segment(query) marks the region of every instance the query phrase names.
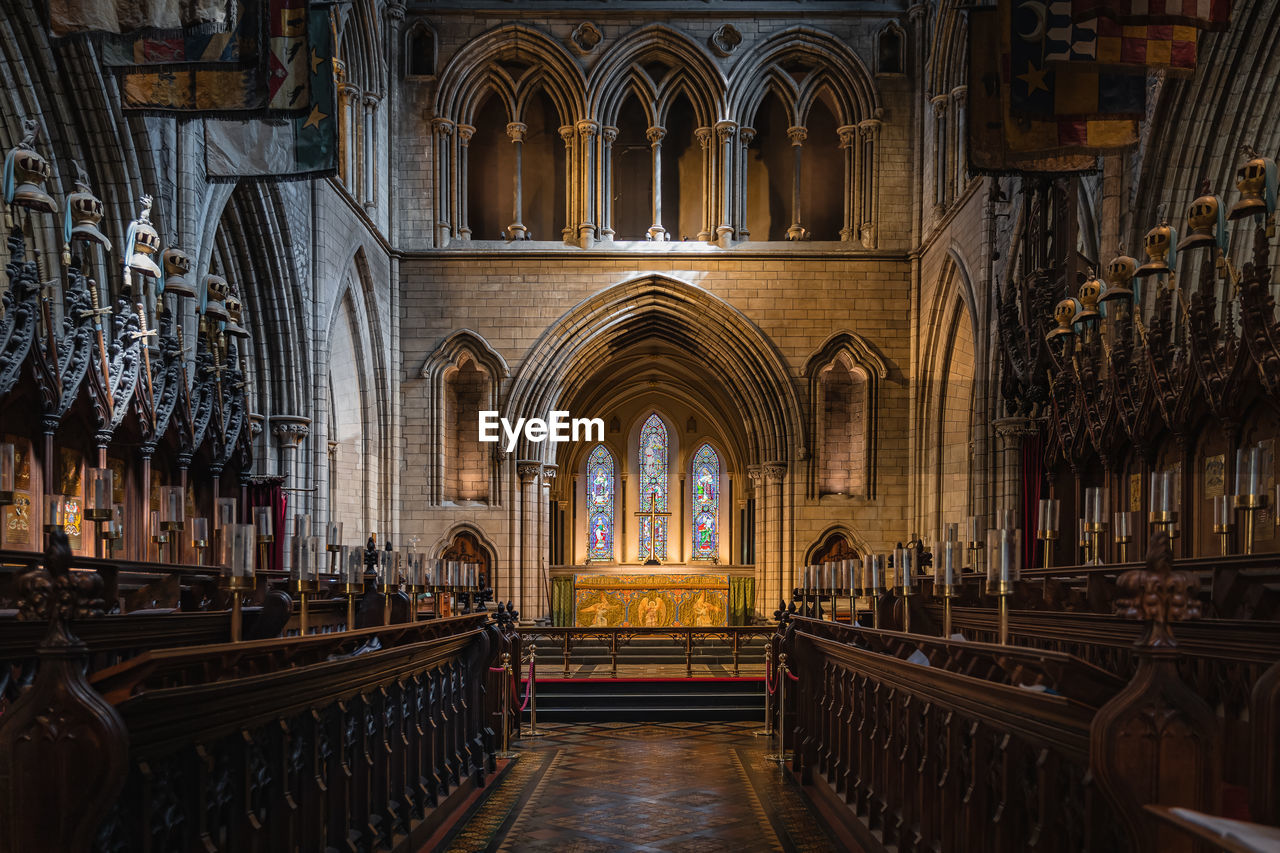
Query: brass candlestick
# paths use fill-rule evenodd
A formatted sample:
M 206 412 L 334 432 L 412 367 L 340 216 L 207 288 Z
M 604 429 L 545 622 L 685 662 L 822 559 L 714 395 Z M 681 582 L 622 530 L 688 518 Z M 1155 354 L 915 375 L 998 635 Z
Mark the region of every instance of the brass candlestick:
M 959 596 L 960 587 L 955 584 L 945 584 L 943 590 L 944 612 L 944 618 L 943 635 L 944 639 L 950 639 L 952 635 L 952 616 L 953 600 Z
M 1043 567 L 1045 570 L 1052 568 L 1052 558 L 1053 546 L 1051 543 L 1056 542 L 1060 536 L 1059 530 L 1042 530 L 1037 532 L 1037 538 L 1042 541 L 1043 559 Z
M 1245 511 L 1243 528 L 1244 546 L 1244 553 L 1250 556 L 1253 552 L 1253 542 L 1256 519 L 1256 514 L 1268 505 L 1268 496 L 1265 492 L 1258 494 L 1245 494 L 1237 495 L 1235 499 L 1235 507 Z
M 1011 581 L 1001 579 L 995 582 L 995 593 L 998 598 L 999 612 L 999 644 L 1008 646 L 1009 628 L 1009 600 L 1013 594 L 1013 585 Z
M 337 585 L 338 592 L 346 596 L 347 600 L 347 631 L 356 630 L 355 607 L 356 598 L 362 590 L 362 585 L 357 583 L 344 582 Z
M 1089 539 L 1089 565 L 1101 565 L 1103 561 L 1101 553 L 1101 546 L 1102 534 L 1105 526 L 1101 523 L 1086 522 L 1085 529 Z
M 1132 535 L 1117 535 L 1113 538 L 1113 542 L 1118 546 L 1119 552 L 1119 562 L 1123 563 L 1127 562 L 1127 548 L 1132 540 Z
M 222 577 L 221 587 L 232 594 L 231 609 L 231 642 L 237 643 L 242 641 L 242 595 L 246 592 L 252 590 L 256 584 L 256 578 L 252 576 L 232 575 Z
M 391 597 L 393 593 L 397 591 L 398 586 L 393 584 L 379 583 L 376 586 L 377 591 L 384 595 L 384 626 L 390 625 L 392 617 L 392 602 Z
M 299 580 L 290 581 L 290 591 L 299 596 L 300 604 L 300 636 L 306 636 L 309 631 L 309 602 L 308 595 L 319 589 L 316 580 Z
M 1214 524 L 1212 528 L 1215 535 L 1219 536 L 1220 540 L 1220 554 L 1225 557 L 1229 552 L 1229 538 L 1233 528 L 1231 524 Z

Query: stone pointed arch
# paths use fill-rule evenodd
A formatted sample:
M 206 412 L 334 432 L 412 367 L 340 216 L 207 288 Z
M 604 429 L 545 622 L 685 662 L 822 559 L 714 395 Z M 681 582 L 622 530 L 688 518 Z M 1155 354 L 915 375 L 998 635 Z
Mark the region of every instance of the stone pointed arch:
M 614 285 L 581 302 L 549 327 L 528 351 L 515 376 L 504 409 L 507 418 L 543 416 L 577 388 L 614 350 L 654 337 L 681 342 L 691 358 L 705 364 L 708 371 L 719 377 L 748 429 L 746 455 L 755 464 L 784 462 L 792 456 L 791 444 L 801 422 L 800 407 L 785 362 L 770 338 L 736 308 L 700 287 L 660 274 L 646 274 Z M 554 445 L 521 443 L 514 458 L 535 459 L 545 451 L 554 453 Z
M 499 473 L 492 454 L 482 447 L 483 457 L 464 460 L 457 447 L 464 444 L 473 452 L 478 449 L 459 432 L 465 425 L 459 423 L 460 418 L 471 422 L 471 429 L 478 429 L 478 410 L 497 411 L 501 388 L 510 372 L 507 362 L 482 336 L 469 329 L 459 329 L 447 336 L 424 361 L 418 375 L 426 381 L 418 386 L 423 397 L 430 459 L 427 472 L 429 502 L 435 505 L 458 501 L 462 493 L 457 484 L 460 469 L 467 463 L 479 466 L 477 473 L 488 481 L 482 502 L 494 505 L 499 501 Z M 461 371 L 478 383 L 478 387 L 467 389 L 466 401 L 477 409 L 472 415 L 458 412 L 458 390 L 453 383 Z M 473 489 L 467 489 L 465 500 L 470 501 L 482 500 Z
M 670 63 L 679 74 L 681 91 L 685 92 L 693 105 L 699 125 L 709 127 L 725 115 L 726 81 L 710 54 L 685 34 L 669 26 L 655 24 L 633 31 L 617 42 L 602 61 L 593 69 L 587 83 L 587 112 L 607 126 L 615 123 L 619 106 L 625 96 L 631 69 L 647 61 L 660 60 Z
M 833 536 L 839 536 L 844 538 L 849 546 L 860 556 L 872 552 L 866 540 L 847 524 L 837 523 L 829 526 L 812 539 L 805 552 L 803 565 L 811 565 L 820 549 L 830 541 Z
M 808 429 L 809 440 L 808 485 L 810 497 L 817 497 L 824 492 L 821 469 L 826 460 L 835 456 L 846 457 L 849 469 L 855 487 L 850 491 L 838 490 L 854 497 L 871 499 L 875 497 L 878 449 L 878 407 L 881 383 L 889 377 L 889 365 L 868 340 L 854 332 L 844 330 L 832 334 L 806 361 L 803 372 L 807 381 L 809 418 Z M 848 403 L 857 410 L 848 413 L 858 421 L 850 422 L 851 434 L 842 440 L 840 448 L 829 447 L 824 435 L 824 420 L 826 411 L 827 377 L 836 367 L 848 373 L 860 400 Z

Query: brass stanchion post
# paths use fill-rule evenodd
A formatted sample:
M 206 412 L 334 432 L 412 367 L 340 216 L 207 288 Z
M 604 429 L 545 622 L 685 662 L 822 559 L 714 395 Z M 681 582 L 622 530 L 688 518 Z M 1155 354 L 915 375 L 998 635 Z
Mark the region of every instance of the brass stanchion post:
M 768 687 L 769 675 L 769 670 L 771 662 L 771 646 L 766 644 L 764 651 L 765 690 L 764 699 L 765 730 L 754 732 L 755 736 L 764 736 L 769 737 L 773 736 L 772 717 L 770 706 L 770 695 Z
M 529 649 L 530 653 L 529 664 L 530 677 L 527 688 L 530 706 L 530 728 L 524 736 L 533 738 L 542 737 L 545 733 L 537 729 L 536 720 L 536 705 L 537 701 L 536 694 L 536 643 L 531 643 Z
M 785 724 L 786 702 L 786 683 L 788 672 L 786 662 L 787 656 L 784 652 L 779 655 L 778 675 L 778 692 L 779 696 L 778 709 L 779 720 L 778 727 L 778 733 L 780 737 L 780 752 L 766 755 L 766 760 L 782 763 L 788 761 L 785 750 L 786 744 L 786 728 Z

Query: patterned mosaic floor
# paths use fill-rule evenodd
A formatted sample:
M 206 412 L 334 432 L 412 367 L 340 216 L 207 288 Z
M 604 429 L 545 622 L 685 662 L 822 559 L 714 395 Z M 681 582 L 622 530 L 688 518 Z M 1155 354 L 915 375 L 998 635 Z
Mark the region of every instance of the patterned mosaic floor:
M 839 849 L 818 823 L 806 797 L 766 755 L 777 747 L 769 738 L 753 736 L 760 723 L 547 724 L 547 736 L 518 743 L 520 755 L 511 771 L 442 849 L 454 853 L 699 853 L 775 851 L 814 853 Z

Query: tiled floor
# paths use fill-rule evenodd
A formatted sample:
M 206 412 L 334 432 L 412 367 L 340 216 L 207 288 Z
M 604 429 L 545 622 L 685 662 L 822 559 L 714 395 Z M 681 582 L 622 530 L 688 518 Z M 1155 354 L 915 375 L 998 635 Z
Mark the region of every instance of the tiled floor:
M 776 750 L 775 740 L 755 735 L 760 723 L 698 723 L 614 724 L 544 725 L 548 736 L 517 743 L 520 755 L 511 771 L 443 849 L 453 853 L 516 851 L 520 853 L 695 853 L 775 851 L 835 851 L 836 845 L 821 827 L 805 795 L 767 755 Z

